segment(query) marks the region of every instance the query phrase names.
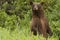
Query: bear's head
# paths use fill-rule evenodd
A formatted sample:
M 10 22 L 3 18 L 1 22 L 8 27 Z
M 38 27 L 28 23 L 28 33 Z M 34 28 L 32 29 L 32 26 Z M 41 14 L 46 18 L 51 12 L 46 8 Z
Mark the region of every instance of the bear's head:
M 43 14 L 43 10 L 44 12 L 43 8 L 44 2 L 37 3 L 30 1 L 30 6 L 31 4 L 33 14 L 38 16 L 39 15 Z
M 37 3 L 30 1 L 30 5 L 32 6 L 32 10 L 35 11 L 36 11 L 40 10 L 44 3 L 45 2 Z

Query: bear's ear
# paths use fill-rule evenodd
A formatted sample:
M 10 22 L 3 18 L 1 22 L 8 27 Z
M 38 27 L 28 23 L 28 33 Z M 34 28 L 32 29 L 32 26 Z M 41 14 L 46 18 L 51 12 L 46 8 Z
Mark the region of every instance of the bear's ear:
M 34 4 L 32 3 L 34 2 L 30 1 L 30 5 Z
M 43 5 L 46 3 L 44 2 L 39 3 L 42 5 Z

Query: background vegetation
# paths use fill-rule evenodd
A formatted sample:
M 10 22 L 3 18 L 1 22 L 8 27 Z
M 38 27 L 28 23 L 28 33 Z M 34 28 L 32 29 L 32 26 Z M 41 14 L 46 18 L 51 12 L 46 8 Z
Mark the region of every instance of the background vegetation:
M 29 4 L 29 0 L 0 0 L 0 40 L 46 40 L 41 36 L 43 35 L 40 36 L 36 35 L 38 36 L 33 36 L 30 32 L 30 24 L 32 11 L 31 10 L 31 6 Z M 34 2 L 45 2 L 47 5 L 42 6 L 44 7 L 45 14 L 49 21 L 49 24 L 53 32 L 53 36 L 50 38 L 47 39 L 50 40 L 60 40 L 60 0 L 34 0 Z

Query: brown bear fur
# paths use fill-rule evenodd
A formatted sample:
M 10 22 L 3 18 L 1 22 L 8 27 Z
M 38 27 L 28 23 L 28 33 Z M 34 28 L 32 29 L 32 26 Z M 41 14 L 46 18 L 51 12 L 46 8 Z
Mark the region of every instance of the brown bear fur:
M 31 24 L 31 33 L 32 31 L 34 35 L 37 35 L 37 31 L 39 35 L 40 34 L 43 34 L 44 37 L 48 37 L 48 33 L 51 37 L 52 36 L 52 32 L 49 26 L 48 20 L 46 18 L 44 14 L 44 11 L 42 5 L 43 5 L 43 1 L 42 3 L 36 3 L 30 2 L 30 4 L 32 7 L 32 20 L 30 24 Z

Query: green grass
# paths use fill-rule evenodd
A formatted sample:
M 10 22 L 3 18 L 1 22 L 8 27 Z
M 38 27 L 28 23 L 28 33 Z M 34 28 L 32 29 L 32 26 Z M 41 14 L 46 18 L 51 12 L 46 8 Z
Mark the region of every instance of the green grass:
M 44 40 L 46 39 L 41 36 L 36 35 L 38 36 L 34 36 L 27 30 L 29 29 L 25 29 L 19 30 L 17 29 L 11 32 L 9 30 L 2 28 L 0 28 L 0 40 Z M 49 40 L 58 40 L 58 37 L 57 36 L 53 36 L 50 38 L 47 39 Z

